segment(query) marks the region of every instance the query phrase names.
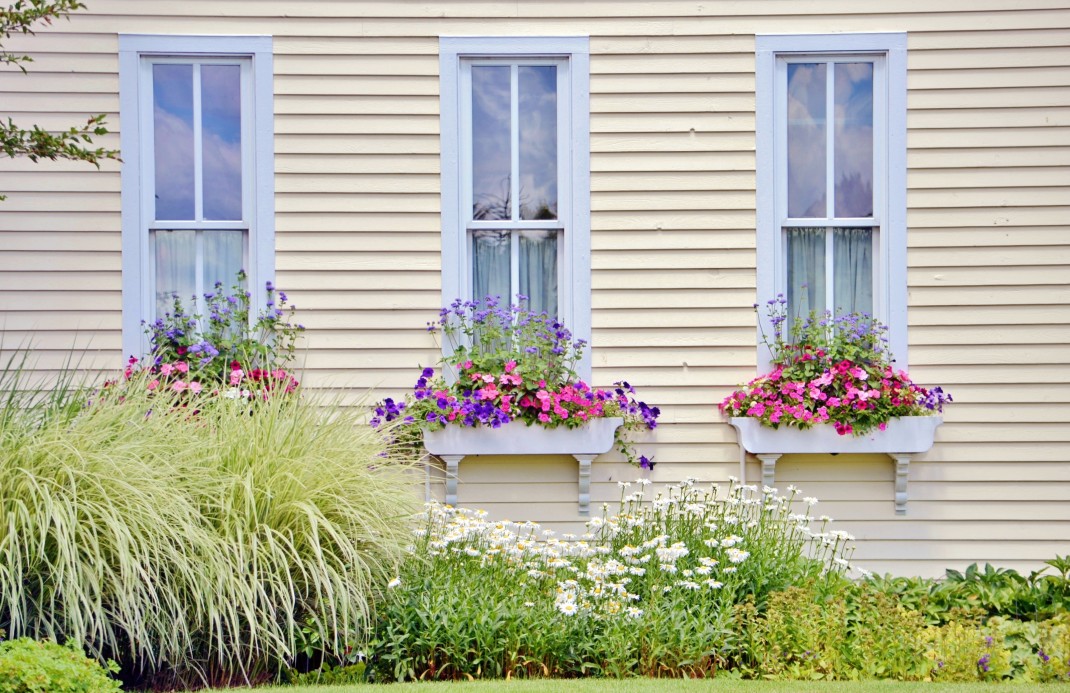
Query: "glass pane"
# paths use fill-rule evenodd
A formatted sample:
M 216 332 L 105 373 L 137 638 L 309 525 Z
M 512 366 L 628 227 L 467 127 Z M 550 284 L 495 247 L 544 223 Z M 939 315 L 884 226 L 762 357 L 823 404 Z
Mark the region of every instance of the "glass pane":
M 240 65 L 203 65 L 201 71 L 203 218 L 210 220 L 242 220 L 241 92 Z
M 550 230 L 522 231 L 519 240 L 520 252 L 519 293 L 529 297 L 528 306 L 533 312 L 545 312 L 556 317 L 558 309 L 557 286 L 558 251 L 557 232 Z
M 511 70 L 510 66 L 473 66 L 471 70 L 472 84 L 472 152 L 473 220 L 498 220 L 511 218 L 510 184 L 511 162 Z
M 519 160 L 521 219 L 530 220 L 556 219 L 558 215 L 557 164 L 557 68 L 553 66 L 519 66 L 518 71 L 519 93 Z
M 153 69 L 153 119 L 155 174 L 155 219 L 160 220 L 193 220 L 195 216 L 194 183 L 193 90 L 193 66 L 188 64 L 154 64 Z
M 826 64 L 789 63 L 787 67 L 787 171 L 788 217 L 826 217 Z
M 841 63 L 835 65 L 835 132 L 834 137 L 835 217 L 873 217 L 873 63 Z
M 787 252 L 787 293 L 789 321 L 795 318 L 805 319 L 812 312 L 822 313 L 826 308 L 825 279 L 825 228 L 790 228 L 786 230 Z
M 834 304 L 837 313 L 861 313 L 873 315 L 873 231 L 869 228 L 839 228 L 834 230 L 833 244 L 834 254 Z
M 207 231 L 203 233 L 204 245 L 204 283 L 203 292 L 212 291 L 217 282 L 222 284 L 223 291 L 229 295 L 236 284 L 238 272 L 244 267 L 244 230 L 227 230 L 225 231 Z
M 497 296 L 508 302 L 511 298 L 511 240 L 509 231 L 487 230 L 472 231 L 473 242 L 472 283 L 474 300 L 482 301 L 489 296 Z
M 197 292 L 196 281 L 196 231 L 191 230 L 155 231 L 155 259 L 156 281 L 155 292 L 157 317 L 162 317 L 165 313 L 173 312 L 174 297 L 176 294 L 188 311 L 193 305 L 192 301 Z

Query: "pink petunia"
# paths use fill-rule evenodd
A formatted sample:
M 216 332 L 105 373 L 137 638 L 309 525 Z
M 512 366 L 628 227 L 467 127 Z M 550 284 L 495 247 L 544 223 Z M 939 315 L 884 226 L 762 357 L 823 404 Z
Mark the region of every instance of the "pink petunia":
M 178 362 L 174 365 L 174 369 L 180 373 L 188 373 L 189 367 L 186 362 Z
M 181 380 L 176 380 L 172 385 L 172 389 L 176 392 L 181 393 L 187 389 L 187 384 Z
M 197 381 L 193 381 L 189 383 L 189 391 L 195 395 L 202 393 L 203 387 L 201 383 Z

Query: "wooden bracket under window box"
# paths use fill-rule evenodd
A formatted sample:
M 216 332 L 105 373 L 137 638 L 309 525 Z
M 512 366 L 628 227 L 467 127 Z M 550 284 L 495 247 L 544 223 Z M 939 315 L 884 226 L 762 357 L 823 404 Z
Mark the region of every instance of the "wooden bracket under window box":
M 805 429 L 785 426 L 775 429 L 763 426 L 758 419 L 747 417 L 734 417 L 729 420 L 731 425 L 736 428 L 741 447 L 758 457 L 762 464 L 762 482 L 764 486 L 774 487 L 776 461 L 784 454 L 888 454 L 895 463 L 895 509 L 897 514 L 905 515 L 908 498 L 907 483 L 911 456 L 930 450 L 934 442 L 935 430 L 943 421 L 938 415 L 895 418 L 889 421 L 885 430 L 874 430 L 863 436 L 839 435 L 831 425 L 824 424 Z
M 458 465 L 462 458 L 473 455 L 571 455 L 579 463 L 579 484 L 578 499 L 580 516 L 590 516 L 590 483 L 591 463 L 595 457 L 610 450 L 614 444 L 615 432 L 624 423 L 621 417 L 594 419 L 578 428 L 546 428 L 536 425 L 527 426 L 523 421 L 514 421 L 499 428 L 469 427 L 450 425 L 438 430 L 423 432 L 424 444 L 428 452 L 442 459 L 446 465 L 446 504 L 457 506 Z

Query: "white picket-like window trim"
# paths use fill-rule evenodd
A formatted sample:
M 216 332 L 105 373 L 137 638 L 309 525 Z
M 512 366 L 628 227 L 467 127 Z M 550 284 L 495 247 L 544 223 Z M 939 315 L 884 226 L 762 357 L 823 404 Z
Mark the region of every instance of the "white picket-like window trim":
M 189 229 L 197 231 L 197 253 L 203 253 L 203 233 L 207 230 L 237 229 L 246 232 L 244 253 L 249 288 L 257 296 L 256 288 L 274 280 L 274 189 L 273 52 L 271 36 L 210 36 L 121 34 L 119 40 L 121 150 L 124 163 L 121 176 L 122 266 L 122 344 L 125 355 L 141 356 L 148 349 L 142 321 L 153 318 L 155 310 L 153 231 L 158 228 L 170 230 Z M 234 221 L 155 221 L 152 74 L 152 65 L 165 63 L 192 64 L 231 64 L 241 66 L 242 100 L 242 219 Z M 196 219 L 201 217 L 201 185 L 194 185 Z M 195 128 L 194 157 L 200 158 L 199 129 Z M 200 176 L 200 165 L 194 165 L 195 175 Z
M 488 228 L 559 228 L 558 287 L 558 316 L 576 338 L 591 341 L 589 57 L 589 38 L 583 36 L 518 37 L 440 37 L 441 181 L 442 232 L 442 303 L 446 306 L 456 298 L 473 298 L 470 275 L 472 252 L 469 246 L 469 223 L 472 183 L 471 163 L 464 160 L 471 147 L 469 110 L 461 100 L 471 98 L 470 70 L 473 63 L 491 64 L 524 58 L 525 64 L 537 62 L 559 66 L 558 151 L 558 221 L 549 223 L 542 221 L 487 222 Z M 581 377 L 590 378 L 591 365 L 589 349 L 578 368 Z M 518 180 L 512 179 L 514 205 L 519 204 Z
M 778 115 L 784 96 L 786 63 L 807 60 L 841 62 L 856 58 L 874 61 L 874 220 L 857 220 L 860 226 L 872 226 L 878 231 L 873 255 L 874 283 L 874 315 L 889 327 L 890 349 L 899 369 L 907 366 L 906 163 L 906 34 L 901 32 L 873 33 L 762 35 L 756 36 L 757 270 L 757 297 L 761 304 L 786 290 L 786 252 L 783 228 L 790 225 L 823 226 L 827 220 L 809 218 L 796 222 L 787 218 L 785 125 Z M 760 370 L 769 365 L 769 351 L 759 343 L 758 360 Z M 765 313 L 759 315 L 765 335 L 772 334 Z M 829 225 L 851 226 L 850 219 L 839 219 Z

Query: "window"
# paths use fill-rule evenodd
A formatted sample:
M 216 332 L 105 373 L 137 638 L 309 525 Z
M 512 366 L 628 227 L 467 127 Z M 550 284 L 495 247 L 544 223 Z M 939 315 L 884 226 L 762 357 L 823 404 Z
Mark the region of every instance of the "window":
M 124 163 L 122 178 L 123 269 L 123 351 L 138 355 L 146 349 L 141 321 L 151 321 L 170 308 L 175 293 L 186 302 L 211 290 L 217 281 L 230 289 L 240 269 L 247 272 L 249 289 L 273 279 L 273 151 L 271 38 L 267 37 L 209 37 L 126 35 L 120 37 L 120 73 L 121 141 Z
M 892 353 L 901 367 L 906 365 L 905 100 L 906 96 L 905 33 L 873 34 L 783 35 L 757 37 L 758 191 L 758 293 L 761 300 L 783 293 L 788 301 L 789 316 L 806 316 L 812 311 L 861 312 L 873 315 L 889 326 Z
M 518 294 L 527 295 L 529 308 L 558 316 L 578 337 L 590 341 L 590 305 L 588 45 L 587 37 L 519 38 L 443 37 L 440 41 L 442 146 L 443 304 L 458 297 L 480 300 L 489 295 L 509 301 Z M 580 367 L 589 376 L 589 360 Z

